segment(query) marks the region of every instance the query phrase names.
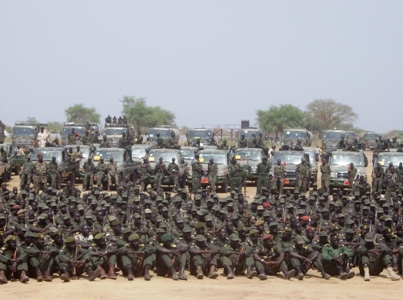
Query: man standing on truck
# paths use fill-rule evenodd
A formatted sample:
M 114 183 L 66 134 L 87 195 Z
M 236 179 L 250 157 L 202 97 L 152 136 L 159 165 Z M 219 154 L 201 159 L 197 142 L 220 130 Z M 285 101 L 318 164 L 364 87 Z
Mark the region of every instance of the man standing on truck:
M 48 130 L 43 127 L 41 127 L 41 131 L 38 133 L 37 140 L 38 147 L 46 147 L 46 142 L 47 142 L 50 135 L 48 131 Z
M 75 145 L 77 140 L 77 134 L 75 132 L 75 128 L 72 128 L 71 132 L 69 133 L 67 138 L 68 140 L 68 144 L 73 145 Z

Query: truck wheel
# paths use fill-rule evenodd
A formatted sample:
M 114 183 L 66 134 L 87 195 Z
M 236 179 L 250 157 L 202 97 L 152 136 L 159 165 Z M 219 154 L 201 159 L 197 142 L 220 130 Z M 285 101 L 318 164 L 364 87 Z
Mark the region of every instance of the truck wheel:
M 15 169 L 14 173 L 16 174 L 14 175 L 19 175 L 20 173 L 21 167 L 20 166 L 16 166 Z

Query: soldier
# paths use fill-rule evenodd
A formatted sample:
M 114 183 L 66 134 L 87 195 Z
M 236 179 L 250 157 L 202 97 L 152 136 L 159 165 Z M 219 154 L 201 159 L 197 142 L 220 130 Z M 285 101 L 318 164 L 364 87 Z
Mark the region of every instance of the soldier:
M 284 181 L 284 178 L 286 173 L 284 165 L 281 164 L 281 160 L 279 158 L 277 161 L 277 165 L 275 166 L 273 171 L 274 175 L 273 180 L 274 178 L 275 184 L 275 186 L 280 196 L 281 195 L 283 194 Z
M 162 186 L 162 182 L 165 175 L 167 173 L 166 166 L 163 161 L 163 158 L 161 157 L 160 156 L 159 161 L 155 166 L 155 182 L 157 185 L 157 193 L 159 194 L 163 194 Z
M 228 170 L 230 178 L 230 183 L 231 191 L 233 191 L 236 187 L 241 192 L 243 180 L 242 175 L 242 169 L 235 157 L 232 157 L 231 162 L 231 163 Z
M 106 167 L 106 172 L 108 176 L 108 191 L 112 190 L 111 189 L 112 184 L 114 181 L 116 186 L 118 186 L 119 185 L 117 165 L 114 161 L 112 156 L 111 155 L 109 162 Z
M 100 279 L 104 279 L 108 277 L 111 279 L 116 279 L 116 275 L 114 273 L 114 267 L 116 263 L 116 257 L 117 249 L 111 244 L 106 244 L 106 237 L 105 233 L 99 233 L 94 236 L 94 243 L 89 250 L 89 254 L 91 255 L 92 262 L 94 266 L 100 271 Z M 104 272 L 108 269 L 108 273 Z
M 143 136 L 141 132 L 142 131 L 138 131 L 138 134 L 135 140 L 135 144 L 142 144 L 143 142 Z
M 108 124 L 110 124 L 112 121 L 112 119 L 110 115 L 108 115 L 105 119 L 105 123 Z
M 75 133 L 75 128 L 72 128 L 70 133 L 69 133 L 67 138 L 69 146 L 70 145 L 75 145 L 77 141 L 77 133 Z
M 381 192 L 383 180 L 384 178 L 384 171 L 380 163 L 378 162 L 376 166 L 373 170 L 372 175 L 372 182 L 373 192 Z
M 0 161 L 4 163 L 7 163 L 8 162 L 7 155 L 7 151 L 5 150 L 4 149 L 2 145 L 0 148 Z
M 38 147 L 46 147 L 46 144 L 50 135 L 50 134 L 46 128 L 46 131 L 44 127 L 41 127 L 37 137 L 37 141 Z
M 352 191 L 353 184 L 357 176 L 357 172 L 358 172 L 356 168 L 355 168 L 353 163 L 351 161 L 348 171 L 349 187 L 350 191 Z
M 88 158 L 88 161 L 84 163 L 83 168 L 84 173 L 83 187 L 83 191 L 88 190 L 90 186 L 91 188 L 93 185 L 93 175 L 95 170 L 95 166 L 93 163 L 91 158 Z
M 97 185 L 99 188 L 102 187 L 102 183 L 107 175 L 108 170 L 107 166 L 108 167 L 106 163 L 104 163 L 104 159 L 102 158 L 101 158 L 99 163 L 98 163 L 96 168 L 97 172 Z M 108 180 L 109 182 L 109 177 Z
M 17 237 L 10 234 L 5 238 L 4 243 L 7 245 L 1 250 L 0 257 L 0 283 L 7 283 L 7 278 L 16 279 L 19 277 L 21 283 L 25 283 L 29 281 L 29 278 L 27 277 L 28 267 L 26 261 L 27 257 L 25 253 L 21 248 L 17 247 Z
M 257 177 L 257 189 L 256 194 L 260 196 L 261 192 L 262 187 L 267 188 L 268 188 L 269 174 L 271 168 L 271 164 L 267 162 L 268 158 L 263 156 L 262 161 L 262 162 L 257 165 L 257 171 L 256 169 Z
M 196 235 L 194 243 L 190 244 L 189 252 L 191 256 L 191 273 L 196 275 L 198 279 L 202 279 L 205 275 L 212 279 L 218 277 L 216 269 L 218 261 L 218 253 L 220 249 L 219 247 L 215 247 L 212 243 L 207 243 L 206 238 L 200 234 Z
M 47 182 L 47 176 L 49 172 L 49 165 L 45 162 L 43 160 L 43 155 L 38 153 L 37 158 L 38 156 L 38 160 L 34 165 L 34 167 L 33 171 L 35 175 L 34 178 L 34 183 L 36 194 L 38 194 L 40 190 L 45 191 L 46 186 Z
M 322 160 L 322 164 L 320 167 L 321 175 L 322 173 L 321 178 L 322 188 L 324 192 L 329 193 L 330 178 L 330 174 L 331 172 L 330 167 L 327 163 L 327 161 L 324 157 Z
M 158 147 L 160 148 L 164 148 L 164 140 L 161 136 L 160 138 L 160 134 L 159 132 L 155 135 L 157 136 L 157 140 L 156 142 Z
M 119 148 L 121 148 L 125 149 L 125 151 L 126 161 L 130 161 L 133 162 L 132 159 L 132 143 L 126 133 L 127 132 L 123 132 L 121 137 L 118 142 L 119 144 Z
M 301 163 L 297 165 L 296 169 L 297 177 L 296 189 L 302 194 L 306 194 L 308 175 L 307 177 L 308 172 L 308 168 L 306 166 L 306 160 L 303 156 L 301 159 Z
M 243 134 L 241 134 L 241 137 L 238 142 L 238 148 L 246 148 L 247 146 L 247 140 L 245 139 L 245 135 Z
M 147 158 L 143 158 L 143 164 L 141 165 L 140 172 L 141 178 L 140 176 L 141 184 L 141 188 L 143 192 L 145 192 L 150 180 L 152 170 Z
M 211 189 L 211 193 L 215 193 L 216 191 L 216 183 L 218 172 L 218 167 L 217 163 L 214 163 L 214 159 L 212 156 L 209 160 L 208 169 L 207 168 L 208 174 L 209 182 Z
M 385 174 L 384 179 L 386 183 L 385 199 L 388 201 L 390 200 L 391 193 L 393 193 L 396 191 L 397 177 L 396 173 L 395 172 L 395 168 L 392 164 L 392 166 L 390 166 L 389 170 L 390 171 Z
M 103 139 L 100 144 L 100 148 L 110 148 L 110 145 L 107 139 L 107 136 L 105 135 L 104 134 Z
M 227 141 L 228 140 L 224 139 L 222 144 L 217 148 L 220 150 L 229 150 L 229 145 L 227 145 Z
M 34 168 L 34 164 L 31 161 L 31 156 L 29 155 L 26 157 L 27 161 L 23 164 L 21 177 L 20 184 L 20 189 L 22 190 L 25 185 L 26 185 L 30 186 L 31 182 L 31 178 L 33 173 Z
M 251 137 L 248 138 L 247 143 L 247 147 L 250 148 L 256 148 L 257 143 L 256 134 L 253 133 Z
M 175 132 L 171 131 L 171 133 L 170 137 L 169 137 L 164 140 L 164 144 L 165 148 L 170 149 L 177 149 L 178 147 L 175 143 L 174 141 L 175 137 Z
M 201 163 L 199 161 L 199 154 L 195 154 L 195 158 L 193 163 L 192 164 L 192 192 L 195 193 L 196 193 L 197 189 L 200 189 L 201 187 L 201 176 L 203 173 L 203 167 Z
M 49 164 L 49 170 L 51 182 L 50 186 L 54 189 L 57 189 L 58 175 L 58 164 L 56 160 L 56 157 L 52 157 L 52 161 Z
M 173 191 L 176 191 L 179 186 L 179 179 L 178 181 L 179 175 L 179 166 L 175 163 L 175 159 L 173 156 L 172 161 L 168 166 L 167 171 L 170 177 L 173 178 L 174 182 L 174 186 Z

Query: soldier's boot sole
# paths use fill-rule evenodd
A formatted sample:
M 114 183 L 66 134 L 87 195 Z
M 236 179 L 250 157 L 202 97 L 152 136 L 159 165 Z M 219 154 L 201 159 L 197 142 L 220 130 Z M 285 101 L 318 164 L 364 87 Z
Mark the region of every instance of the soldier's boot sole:
M 209 271 L 208 278 L 209 278 L 213 279 L 218 277 L 218 272 L 217 274 L 215 266 L 211 266 L 210 269 L 210 273 Z
M 369 270 L 368 268 L 364 268 L 364 281 L 370 281 L 370 277 Z
M 346 280 L 348 275 L 347 273 L 343 272 L 341 272 L 340 275 L 340 279 L 342 280 Z
M 53 279 L 51 275 L 46 273 L 45 273 L 43 277 L 44 281 L 48 282 L 52 282 Z
M 354 271 L 350 271 L 347 276 L 347 279 L 350 279 L 354 277 L 355 276 L 355 272 Z
M 70 276 L 68 274 L 64 273 L 60 275 L 60 278 L 65 282 L 70 282 Z
M 37 280 L 38 282 L 42 282 L 43 281 L 43 277 L 41 273 L 38 273 L 37 276 Z
M 108 278 L 115 280 L 117 279 L 117 277 L 114 272 L 114 265 L 110 265 L 109 268 L 109 270 L 107 276 L 108 274 Z
M 286 273 L 285 279 L 289 280 L 295 276 L 295 270 L 293 269 L 289 271 L 288 271 L 287 275 Z
M 0 284 L 6 284 L 8 282 L 6 276 L 5 277 L 5 272 L 2 270 L 0 270 Z
M 203 279 L 204 275 L 203 274 L 202 268 L 199 264 L 197 267 L 197 279 Z
M 92 273 L 91 276 L 90 274 L 88 279 L 89 281 L 93 281 L 100 275 L 100 271 L 99 269 L 95 269 Z
M 21 271 L 20 280 L 21 283 L 25 283 L 29 281 L 29 279 L 26 275 L 25 271 Z
M 303 280 L 304 276 L 304 274 L 303 273 L 299 273 L 297 276 L 298 280 Z
M 259 274 L 259 276 L 258 276 L 260 280 L 266 280 L 267 279 L 267 275 L 262 273 L 263 274 Z
M 257 274 L 256 270 L 248 270 L 246 277 L 249 279 L 253 279 L 252 278 L 257 276 Z
M 105 271 L 102 266 L 98 265 L 96 270 L 100 271 L 99 272 L 100 279 L 102 279 L 102 280 L 107 278 L 108 277 Z

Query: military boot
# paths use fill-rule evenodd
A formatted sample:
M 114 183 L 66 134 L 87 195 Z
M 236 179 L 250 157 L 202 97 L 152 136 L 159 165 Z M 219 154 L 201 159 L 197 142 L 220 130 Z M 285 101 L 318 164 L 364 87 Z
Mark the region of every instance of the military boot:
M 369 270 L 368 266 L 364 266 L 364 281 L 370 281 L 370 277 Z
M 107 277 L 107 275 L 105 271 L 101 265 L 97 265 L 97 270 L 99 270 L 100 274 L 99 272 L 100 279 L 106 279 Z
M 322 266 L 319 270 L 321 273 L 322 278 L 327 279 L 331 278 L 331 276 L 325 272 L 323 267 Z
M 52 280 L 53 279 L 51 274 L 49 273 L 51 272 L 49 267 L 44 273 L 43 277 L 44 281 L 51 282 Z
M 179 279 L 182 280 L 187 280 L 187 277 L 184 272 L 184 266 L 180 264 L 179 273 Z
M 97 278 L 100 274 L 100 270 L 101 269 L 97 268 L 94 270 L 93 271 L 92 267 L 88 267 L 86 271 L 87 271 L 88 276 L 88 280 L 90 281 L 94 281 L 96 277 Z
M 347 273 L 347 279 L 350 279 L 354 277 L 355 276 L 355 272 L 353 271 L 348 271 L 350 270 L 347 271 L 346 269 Z
M 27 276 L 25 271 L 23 271 L 25 270 L 21 271 L 20 276 L 20 281 L 21 283 L 25 283 L 29 281 L 29 278 Z
M 149 271 L 149 267 L 147 267 L 149 266 L 145 267 L 144 274 L 144 280 L 149 281 L 150 281 L 151 277 L 150 279 Z
M 179 278 L 177 273 L 173 266 L 169 269 L 171 273 L 171 275 L 173 280 L 178 280 Z
M 0 270 L 0 283 L 2 284 L 6 284 L 8 282 L 6 277 L 5 274 L 4 270 Z
M 134 279 L 132 269 L 130 268 L 127 269 L 128 276 L 129 277 L 127 277 L 129 281 L 132 281 Z
M 296 266 L 295 268 L 296 270 L 297 276 L 299 280 L 303 280 L 304 276 L 304 275 L 301 270 L 300 266 Z
M 204 275 L 203 272 L 202 267 L 203 266 L 199 265 L 195 268 L 197 268 L 197 279 L 203 279 Z
M 218 276 L 218 272 L 217 274 L 216 268 L 213 264 L 211 267 L 210 265 L 210 271 L 208 275 L 209 278 L 217 278 Z
M 253 277 L 257 276 L 257 274 L 256 270 L 252 269 L 252 267 L 248 267 L 247 269 L 247 273 L 246 276 L 248 279 L 252 279 Z
M 291 278 L 295 276 L 295 270 L 293 269 L 289 271 L 289 270 L 285 268 L 281 270 L 283 273 L 284 277 L 286 280 L 290 280 Z
M 38 282 L 42 282 L 43 280 L 42 272 L 41 272 L 39 267 L 34 268 L 36 269 L 37 280 Z
M 65 282 L 70 282 L 70 278 L 69 274 L 65 268 L 63 266 L 60 271 L 61 275 L 60 273 L 60 278 Z
M 259 274 L 258 276 L 260 280 L 265 280 L 267 279 L 267 275 L 266 275 L 264 267 L 262 269 L 258 269 Z
M 393 281 L 397 281 L 401 279 L 393 270 L 391 266 L 389 266 L 388 265 L 387 270 L 389 274 L 390 279 Z
M 111 279 L 116 279 L 117 277 L 114 272 L 114 265 L 110 264 L 112 265 L 109 265 L 109 268 L 107 276 Z
M 227 266 L 229 267 L 225 267 L 227 268 L 227 279 L 232 279 L 234 278 L 234 274 L 231 268 L 232 267 Z

